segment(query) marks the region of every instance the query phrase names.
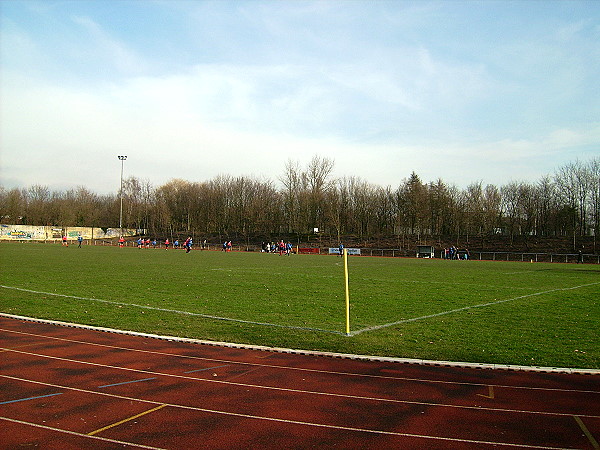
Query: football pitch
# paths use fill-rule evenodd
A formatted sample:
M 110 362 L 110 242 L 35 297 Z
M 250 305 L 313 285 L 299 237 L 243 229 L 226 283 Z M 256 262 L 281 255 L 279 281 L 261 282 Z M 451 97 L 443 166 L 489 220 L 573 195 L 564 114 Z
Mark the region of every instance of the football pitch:
M 327 255 L 302 255 L 280 256 L 276 254 L 200 251 L 128 248 L 27 243 L 1 243 L 0 311 L 5 313 L 156 334 L 277 347 L 434 360 L 559 367 L 600 368 L 600 266 L 588 265 L 510 262 L 423 260 L 401 258 L 349 257 L 350 331 L 347 335 L 343 258 Z

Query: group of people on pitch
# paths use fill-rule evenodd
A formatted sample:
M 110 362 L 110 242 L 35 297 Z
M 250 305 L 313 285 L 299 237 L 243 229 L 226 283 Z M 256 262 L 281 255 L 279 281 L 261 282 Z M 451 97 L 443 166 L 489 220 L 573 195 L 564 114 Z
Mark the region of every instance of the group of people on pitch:
M 285 243 L 285 240 L 281 240 L 276 243 L 264 242 L 261 245 L 261 252 L 268 253 L 279 253 L 280 256 L 284 254 L 288 256 L 292 253 L 292 246 L 291 242 Z

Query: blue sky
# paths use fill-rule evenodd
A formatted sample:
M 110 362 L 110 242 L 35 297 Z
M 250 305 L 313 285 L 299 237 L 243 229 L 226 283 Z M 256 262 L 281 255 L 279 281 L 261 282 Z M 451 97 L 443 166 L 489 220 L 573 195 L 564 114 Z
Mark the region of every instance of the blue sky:
M 568 162 L 600 157 L 600 1 L 549 0 L 509 1 L 387 1 L 379 0 L 311 1 L 295 0 L 263 1 L 123 1 L 23 1 L 0 1 L 0 181 L 5 188 L 46 185 L 55 190 L 85 186 L 98 193 L 117 193 L 121 166 L 116 155 L 127 155 L 123 173 L 159 185 L 173 178 L 204 182 L 221 174 L 250 176 L 277 181 L 288 159 L 304 165 L 315 155 L 335 160 L 335 176 L 355 176 L 381 186 L 397 187 L 414 170 L 426 182 L 440 179 L 460 187 L 479 181 L 500 185 L 516 180 L 535 182 Z

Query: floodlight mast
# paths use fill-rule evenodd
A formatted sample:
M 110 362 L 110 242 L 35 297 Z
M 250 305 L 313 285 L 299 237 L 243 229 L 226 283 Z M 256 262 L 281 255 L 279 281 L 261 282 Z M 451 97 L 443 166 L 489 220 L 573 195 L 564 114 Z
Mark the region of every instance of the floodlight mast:
M 127 156 L 125 156 L 119 155 L 118 158 L 121 162 L 121 166 L 120 187 L 120 217 L 119 222 L 120 234 L 121 238 L 123 234 L 122 227 L 123 205 L 123 170 L 124 162 L 127 158 Z

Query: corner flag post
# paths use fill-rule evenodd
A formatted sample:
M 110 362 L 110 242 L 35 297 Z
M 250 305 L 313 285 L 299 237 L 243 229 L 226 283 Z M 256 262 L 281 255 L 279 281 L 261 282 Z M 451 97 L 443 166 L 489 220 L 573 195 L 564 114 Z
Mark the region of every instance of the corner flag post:
M 349 289 L 349 285 L 348 262 L 348 255 L 347 250 L 345 247 L 343 250 L 344 265 L 345 277 L 345 288 L 346 310 L 346 335 L 350 336 L 350 310 Z

